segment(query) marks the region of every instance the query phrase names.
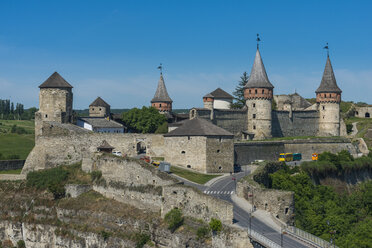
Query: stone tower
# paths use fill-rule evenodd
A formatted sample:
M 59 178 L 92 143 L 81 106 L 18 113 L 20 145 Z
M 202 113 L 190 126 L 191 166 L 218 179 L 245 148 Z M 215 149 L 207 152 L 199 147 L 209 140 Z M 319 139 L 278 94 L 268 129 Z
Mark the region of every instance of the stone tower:
M 159 112 L 163 113 L 172 111 L 172 100 L 169 96 L 165 85 L 164 80 L 162 73 L 160 73 L 160 78 L 159 80 L 157 89 L 153 99 L 151 101 L 151 106 L 154 107 L 159 110 Z
M 73 101 L 72 86 L 55 71 L 46 81 L 39 86 L 40 90 L 39 97 L 39 111 L 35 113 L 35 137 L 42 135 L 42 123 L 45 121 L 49 121 L 61 123 L 68 123 L 72 122 L 72 110 Z
M 335 77 L 329 56 L 327 56 L 327 60 L 322 79 L 320 85 L 316 91 L 316 97 L 317 105 L 319 113 L 319 129 L 318 136 L 340 136 L 340 109 L 341 95 L 342 91 L 337 85 Z
M 92 117 L 110 117 L 110 105 L 104 101 L 101 97 L 97 97 L 89 106 L 89 116 Z
M 247 117 L 248 115 L 248 128 L 247 130 L 253 139 L 263 139 L 272 137 L 272 108 L 273 90 L 274 86 L 270 82 L 267 75 L 258 47 L 257 49 L 254 62 L 249 79 L 244 89 L 244 95 L 246 102 L 248 110 Z

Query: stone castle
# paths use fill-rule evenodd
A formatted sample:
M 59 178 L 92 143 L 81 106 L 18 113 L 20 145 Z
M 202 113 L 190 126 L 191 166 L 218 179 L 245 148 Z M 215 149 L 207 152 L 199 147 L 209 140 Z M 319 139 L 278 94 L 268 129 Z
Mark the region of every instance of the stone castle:
M 328 56 L 320 85 L 316 91 L 316 104 L 311 104 L 298 94 L 284 95 L 275 96 L 273 93 L 274 87 L 267 75 L 258 47 L 256 53 L 250 76 L 244 90 L 244 97 L 246 101 L 246 105 L 241 109 L 229 109 L 233 98 L 231 95 L 219 88 L 203 97 L 204 108 L 192 108 L 190 112 L 190 118 L 199 117 L 210 120 L 214 124 L 223 128 L 233 133 L 237 137 L 242 137 L 242 139 L 249 139 L 260 140 L 275 137 L 298 136 L 346 136 L 346 128 L 340 115 L 341 90 L 337 85 L 335 77 L 329 56 Z

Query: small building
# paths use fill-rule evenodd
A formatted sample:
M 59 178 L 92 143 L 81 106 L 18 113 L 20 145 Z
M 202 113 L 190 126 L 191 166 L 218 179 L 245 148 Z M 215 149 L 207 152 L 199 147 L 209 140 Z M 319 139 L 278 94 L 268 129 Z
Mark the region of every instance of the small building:
M 106 140 L 103 140 L 102 144 L 101 145 L 97 147 L 97 150 L 98 152 L 109 153 L 111 154 L 113 150 L 114 149 L 116 149 L 110 145 L 109 144 Z
M 101 97 L 97 97 L 89 106 L 89 117 L 110 117 L 110 105 L 104 101 Z
M 217 89 L 210 93 L 209 93 L 203 97 L 204 107 L 204 108 L 211 109 L 230 109 L 231 104 L 234 97 L 225 91 L 220 88 L 217 88 Z
M 234 157 L 234 153 L 233 134 L 219 127 L 204 119 L 197 118 L 186 121 L 178 128 L 164 135 L 165 149 L 167 151 L 165 155 L 165 161 L 169 162 L 173 165 L 178 165 L 205 173 L 227 173 L 233 171 Z
M 372 118 L 372 105 L 367 105 L 369 106 L 360 106 L 362 107 L 356 106 L 355 109 L 355 117 L 364 118 Z
M 115 121 L 111 120 L 107 117 L 108 118 L 98 117 L 81 117 L 77 119 L 77 125 L 84 128 L 95 132 L 102 133 L 124 133 L 125 129 L 123 125 Z

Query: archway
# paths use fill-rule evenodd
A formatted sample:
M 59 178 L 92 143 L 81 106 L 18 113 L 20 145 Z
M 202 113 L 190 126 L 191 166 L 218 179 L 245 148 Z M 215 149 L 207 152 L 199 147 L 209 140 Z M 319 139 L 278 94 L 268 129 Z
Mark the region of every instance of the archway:
M 366 118 L 370 118 L 370 113 L 368 112 L 366 112 L 365 115 Z
M 137 154 L 146 154 L 146 144 L 143 142 L 141 141 L 137 143 L 136 148 Z

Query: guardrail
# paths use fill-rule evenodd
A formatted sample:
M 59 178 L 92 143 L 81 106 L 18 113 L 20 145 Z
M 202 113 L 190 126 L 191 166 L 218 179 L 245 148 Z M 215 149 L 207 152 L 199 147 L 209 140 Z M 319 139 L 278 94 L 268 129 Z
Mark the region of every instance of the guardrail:
M 325 248 L 332 248 L 330 247 L 339 248 L 333 244 L 307 232 L 293 226 L 287 226 L 285 229 L 285 231 L 293 235 L 303 239 L 306 241 L 309 241 L 320 247 Z
M 273 241 L 267 238 L 259 233 L 248 227 L 248 233 L 251 238 L 252 239 L 257 242 L 266 247 L 271 248 L 281 248 L 281 246 Z

